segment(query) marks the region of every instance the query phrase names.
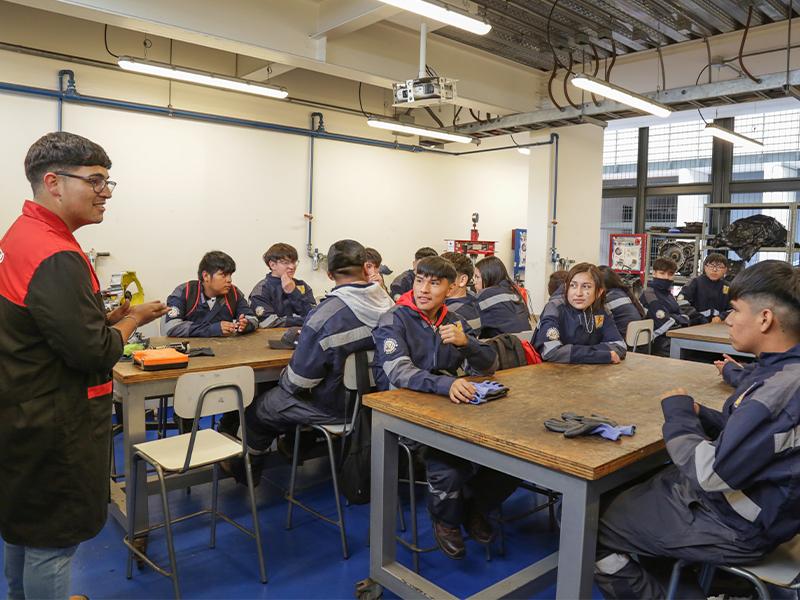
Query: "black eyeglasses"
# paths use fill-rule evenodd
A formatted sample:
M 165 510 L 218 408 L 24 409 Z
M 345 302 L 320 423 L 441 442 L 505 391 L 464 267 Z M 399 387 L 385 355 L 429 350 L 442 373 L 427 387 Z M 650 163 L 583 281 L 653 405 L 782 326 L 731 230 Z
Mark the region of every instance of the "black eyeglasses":
M 117 184 L 115 181 L 108 180 L 101 177 L 93 177 L 81 176 L 64 172 L 54 172 L 56 175 L 83 180 L 90 184 L 96 194 L 100 194 L 107 188 L 109 192 L 113 192 Z

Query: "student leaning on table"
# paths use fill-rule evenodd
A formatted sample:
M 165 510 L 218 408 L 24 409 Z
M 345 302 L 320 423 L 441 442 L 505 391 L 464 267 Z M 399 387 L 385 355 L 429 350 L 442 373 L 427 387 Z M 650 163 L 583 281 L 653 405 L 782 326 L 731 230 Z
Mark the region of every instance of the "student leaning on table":
M 168 308 L 159 302 L 123 306 L 108 315 L 104 312 L 97 276 L 72 233 L 84 225 L 101 223 L 115 183 L 107 178 L 111 162 L 101 146 L 74 134 L 59 132 L 46 135 L 32 145 L 25 159 L 25 172 L 33 191 L 33 199 L 24 203 L 22 213 L 0 241 L 0 483 L 0 532 L 5 542 L 4 556 L 9 598 L 65 599 L 69 595 L 71 560 L 79 543 L 95 536 L 105 524 L 107 513 L 112 394 L 111 368 L 122 355 L 123 345 L 136 328 L 161 316 Z
M 751 563 L 800 532 L 800 472 L 797 468 L 800 448 L 796 443 L 796 431 L 800 423 L 800 273 L 782 261 L 764 261 L 738 274 L 730 289 L 732 309 L 726 320 L 734 349 L 756 355 L 756 365 L 730 378 L 738 368 L 732 361 L 724 365 L 726 380 L 738 384 L 720 412 L 700 405 L 682 388 L 667 392 L 661 401 L 665 419 L 663 433 L 672 463 L 646 482 L 631 487 L 616 497 L 601 515 L 595 578 L 607 598 L 662 598 L 665 593 L 663 583 L 641 565 L 640 557 L 656 557 L 722 564 Z

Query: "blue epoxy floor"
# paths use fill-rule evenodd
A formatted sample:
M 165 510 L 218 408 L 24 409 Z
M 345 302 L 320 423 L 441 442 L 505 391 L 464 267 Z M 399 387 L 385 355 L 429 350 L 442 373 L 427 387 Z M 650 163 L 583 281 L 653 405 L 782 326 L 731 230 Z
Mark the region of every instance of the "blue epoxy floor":
M 289 468 L 287 464 L 265 471 L 263 481 L 256 491 L 269 582 L 263 586 L 259 581 L 254 541 L 223 521 L 218 522 L 216 549 L 208 549 L 209 517 L 205 516 L 175 525 L 174 532 L 181 587 L 184 598 L 353 598 L 355 582 L 368 576 L 369 550 L 366 544 L 369 505 L 345 507 L 350 558 L 342 560 L 338 529 L 295 508 L 293 530 L 285 530 L 286 504 L 279 488 L 288 482 Z M 484 548 L 468 540 L 468 557 L 461 561 L 448 560 L 438 551 L 421 556 L 421 573 L 455 595 L 464 597 L 510 575 L 556 549 L 558 535 L 549 531 L 546 510 L 506 526 L 506 556 L 498 556 L 496 550 L 491 561 L 487 561 Z M 173 595 L 170 581 L 148 569 L 135 571 L 132 581 L 125 578 L 126 551 L 121 541 L 124 532 L 111 518 L 97 537 L 80 546 L 73 564 L 73 593 L 87 594 L 93 600 L 104 598 L 169 598 Z M 324 480 L 328 468 L 325 460 L 306 461 L 299 485 L 311 485 L 302 498 L 325 514 L 336 515 L 330 482 Z M 246 489 L 229 479 L 220 483 L 220 509 L 249 526 L 251 522 Z M 180 490 L 169 494 L 173 516 L 194 511 L 209 504 L 209 485 L 194 487 L 190 496 Z M 534 498 L 530 492 L 519 490 L 504 505 L 505 515 L 519 513 L 532 505 Z M 419 518 L 421 545 L 433 544 L 429 518 L 424 508 L 424 490 L 418 489 L 420 508 Z M 159 563 L 168 564 L 163 530 L 150 535 L 149 553 Z M 530 598 L 553 598 L 555 591 L 554 571 L 530 589 Z M 150 499 L 151 519 L 161 519 L 160 500 L 155 496 Z M 397 551 L 400 561 L 411 567 L 410 553 L 401 546 Z M 121 462 L 121 436 L 117 436 L 117 457 Z M 5 594 L 5 580 L 0 573 L 0 594 Z M 408 502 L 404 499 L 405 514 L 408 518 Z M 595 598 L 601 597 L 595 588 Z

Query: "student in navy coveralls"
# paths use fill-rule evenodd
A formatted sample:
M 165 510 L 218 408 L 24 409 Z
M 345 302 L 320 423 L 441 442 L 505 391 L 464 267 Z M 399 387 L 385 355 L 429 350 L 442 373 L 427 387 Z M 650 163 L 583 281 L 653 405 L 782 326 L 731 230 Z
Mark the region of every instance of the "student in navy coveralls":
M 526 301 L 518 287 L 511 279 L 502 261 L 495 256 L 489 256 L 477 262 L 474 271 L 474 281 L 480 312 L 483 338 L 490 338 L 504 333 L 513 334 L 527 341 L 531 340 L 533 334 Z
M 653 354 L 669 357 L 670 341 L 666 334 L 669 330 L 689 326 L 692 317 L 684 313 L 672 293 L 673 281 L 677 266 L 675 262 L 668 258 L 661 257 L 652 262 L 653 276 L 640 296 L 640 301 L 646 312 L 646 318 L 654 320 L 654 331 Z
M 294 278 L 298 263 L 298 252 L 293 246 L 283 243 L 275 243 L 265 252 L 262 258 L 270 271 L 265 278 L 255 285 L 249 297 L 250 303 L 259 321 L 259 327 L 266 328 L 300 326 L 316 304 L 312 288 L 302 280 Z
M 534 346 L 545 361 L 578 364 L 618 364 L 624 359 L 627 348 L 616 326 L 613 316 L 604 310 L 604 291 L 601 274 L 596 266 L 589 263 L 579 263 L 572 267 L 565 282 L 565 294 L 554 296 L 544 308 L 534 336 Z
M 179 285 L 167 299 L 168 310 L 162 329 L 165 335 L 173 337 L 206 337 L 229 336 L 253 331 L 257 328 L 258 322 L 244 295 L 232 282 L 232 275 L 236 269 L 235 261 L 224 252 L 212 251 L 204 255 L 198 267 L 198 279 Z
M 446 304 L 449 310 L 459 316 L 469 324 L 476 337 L 482 338 L 480 312 L 476 295 L 471 290 L 474 268 L 472 260 L 466 255 L 453 252 L 447 252 L 440 255 L 455 266 L 457 276 L 451 291 L 446 300 Z
M 613 315 L 616 326 L 624 341 L 627 333 L 628 325 L 632 322 L 644 319 L 646 314 L 644 309 L 634 293 L 610 267 L 604 265 L 598 267 L 603 277 L 603 285 L 606 291 L 604 300 L 606 311 Z
M 417 264 L 413 290 L 400 297 L 395 307 L 382 316 L 373 334 L 376 346 L 375 377 L 378 388 L 382 390 L 401 388 L 447 396 L 456 404 L 467 403 L 474 398 L 476 390 L 473 384 L 458 376 L 463 372 L 470 374 L 491 374 L 497 366 L 497 355 L 492 348 L 478 340 L 467 323 L 448 309 L 445 300 L 457 275 L 451 263 L 440 257 L 428 257 Z M 434 536 L 440 549 L 451 559 L 462 559 L 467 552 L 461 530 L 462 524 L 475 541 L 486 544 L 492 540 L 494 533 L 486 515 L 511 494 L 518 484 L 516 479 L 430 447 L 425 447 L 425 460 L 429 490 L 428 508 L 432 518 Z
M 737 385 L 720 412 L 698 404 L 686 389 L 678 388 L 665 393 L 661 401 L 665 419 L 663 434 L 672 463 L 648 480 L 623 491 L 601 512 L 595 578 L 607 598 L 664 598 L 665 585 L 642 565 L 641 558 L 655 557 L 721 564 L 745 564 L 755 561 L 800 532 L 800 446 L 796 443 L 800 419 L 800 272 L 785 262 L 770 260 L 756 264 L 739 274 L 730 287 L 732 309 L 726 319 L 732 345 L 737 351 L 755 354 L 757 363 L 745 370 L 731 361 L 722 364 L 724 379 Z
M 691 306 L 698 315 L 697 323 L 722 323 L 730 309 L 729 288 L 730 284 L 725 278 L 728 268 L 728 260 L 724 255 L 717 253 L 711 253 L 704 260 L 703 264 L 704 274 L 694 278 L 683 287 L 677 299 L 682 309 L 687 306 Z

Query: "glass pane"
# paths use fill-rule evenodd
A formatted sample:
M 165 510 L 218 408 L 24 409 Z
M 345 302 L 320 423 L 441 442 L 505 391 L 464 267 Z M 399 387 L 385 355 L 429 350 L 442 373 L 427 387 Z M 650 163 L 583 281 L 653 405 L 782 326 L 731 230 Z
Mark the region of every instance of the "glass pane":
M 647 180 L 649 185 L 695 183 L 705 183 L 711 180 L 711 162 L 712 142 L 711 137 L 701 132 L 705 124 L 699 120 L 694 122 L 678 123 L 649 127 L 648 170 Z
M 638 128 L 604 131 L 603 165 L 603 186 L 607 188 L 612 187 L 634 187 L 636 183 L 636 177 L 638 145 Z
M 609 245 L 610 241 L 609 236 L 614 233 L 633 233 L 633 211 L 635 200 L 632 196 L 625 198 L 603 198 L 602 202 L 601 217 L 601 233 L 598 264 L 609 264 Z
M 774 112 L 737 116 L 733 124 L 736 132 L 764 143 L 763 149 L 753 150 L 734 144 L 733 161 L 733 180 L 756 180 L 790 178 L 797 177 L 800 169 L 800 110 Z

